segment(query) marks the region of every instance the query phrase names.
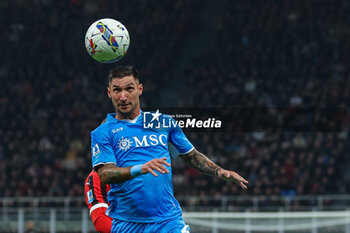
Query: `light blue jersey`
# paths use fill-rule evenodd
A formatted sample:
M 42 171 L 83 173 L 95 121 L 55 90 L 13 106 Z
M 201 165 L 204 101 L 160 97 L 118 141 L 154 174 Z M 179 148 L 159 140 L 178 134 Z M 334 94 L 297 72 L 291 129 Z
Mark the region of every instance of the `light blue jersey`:
M 92 160 L 93 168 L 98 165 L 111 163 L 115 164 L 119 167 L 126 167 L 143 164 L 155 158 L 167 157 L 167 162 L 171 163 L 168 147 L 168 142 L 172 144 L 181 155 L 189 152 L 193 149 L 192 145 L 178 126 L 173 124 L 169 127 L 158 129 L 143 129 L 143 111 L 135 122 L 115 119 L 116 114 L 107 114 L 106 123 L 102 124 L 91 133 Z M 158 175 L 158 178 L 149 173 L 118 184 L 111 184 L 111 189 L 108 195 L 108 200 L 111 205 L 106 212 L 111 218 L 132 222 L 149 223 L 162 221 L 182 215 L 182 211 L 180 206 L 173 194 L 172 173 L 172 169 L 168 168 L 170 174 L 162 174 L 155 171 Z M 170 116 L 164 115 L 162 117 L 168 117 Z

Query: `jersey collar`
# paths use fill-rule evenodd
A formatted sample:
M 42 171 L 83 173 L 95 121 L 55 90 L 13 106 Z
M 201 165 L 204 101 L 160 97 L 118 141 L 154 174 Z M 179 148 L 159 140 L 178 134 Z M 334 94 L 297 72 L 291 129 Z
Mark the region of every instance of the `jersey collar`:
M 124 122 L 129 123 L 131 122 L 120 120 L 119 120 L 115 118 L 117 114 L 115 113 L 108 113 L 106 118 L 106 122 Z M 143 124 L 143 116 L 144 114 L 142 110 L 140 110 L 140 114 L 135 124 Z

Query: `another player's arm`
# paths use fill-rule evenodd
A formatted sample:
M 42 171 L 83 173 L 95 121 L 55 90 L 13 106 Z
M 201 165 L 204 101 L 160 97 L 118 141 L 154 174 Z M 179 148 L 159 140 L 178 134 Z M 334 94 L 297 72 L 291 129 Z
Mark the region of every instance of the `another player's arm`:
M 106 184 L 110 184 L 123 182 L 131 179 L 139 175 L 150 173 L 156 177 L 159 175 L 154 171 L 158 171 L 162 174 L 170 172 L 164 165 L 170 167 L 170 163 L 166 162 L 166 157 L 159 159 L 154 159 L 150 161 L 139 166 L 139 170 L 135 172 L 131 172 L 133 167 L 118 167 L 114 164 L 108 164 L 100 165 L 95 168 L 100 178 L 102 183 Z
M 104 189 L 107 190 L 107 188 L 105 185 L 101 185 L 101 183 L 100 179 L 96 173 L 92 173 L 87 179 L 88 182 L 86 182 L 85 189 L 85 193 L 86 193 L 91 190 L 93 194 L 92 195 L 93 201 L 91 206 L 90 207 L 90 216 L 96 231 L 100 233 L 111 233 L 112 219 L 104 213 L 106 212 L 108 206 L 108 202 L 106 202 L 107 196 L 106 192 L 101 191 Z M 85 198 L 86 203 L 89 207 L 89 197 Z
M 246 183 L 247 185 L 249 181 L 247 181 L 237 173 L 236 172 L 227 170 L 222 168 L 213 162 L 203 154 L 198 151 L 194 149 L 189 152 L 190 153 L 180 155 L 180 156 L 184 161 L 185 163 L 199 171 L 204 174 L 221 178 L 222 179 L 228 181 L 233 181 L 238 183 L 242 188 L 247 189 Z

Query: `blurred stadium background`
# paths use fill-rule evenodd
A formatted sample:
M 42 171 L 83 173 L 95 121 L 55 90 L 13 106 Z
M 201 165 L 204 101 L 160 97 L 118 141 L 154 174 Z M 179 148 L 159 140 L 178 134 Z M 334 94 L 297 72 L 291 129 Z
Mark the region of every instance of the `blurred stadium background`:
M 99 64 L 89 57 L 84 48 L 84 36 L 88 26 L 98 18 L 110 17 L 121 21 L 130 31 L 131 43 L 127 56 L 117 64 L 132 64 L 139 69 L 145 89 L 142 99 L 142 107 L 229 107 L 233 106 L 266 107 L 349 107 L 350 99 L 349 69 L 350 65 L 350 0 L 282 0 L 249 1 L 171 0 L 112 1 L 104 0 L 0 0 L 1 41 L 0 46 L 0 117 L 0 232 L 94 232 L 83 199 L 83 183 L 91 168 L 90 133 L 104 118 L 106 113 L 115 111 L 106 95 L 106 76 L 111 65 Z M 191 225 L 191 232 L 313 232 L 350 232 L 350 184 L 349 135 L 346 127 L 342 130 L 307 132 L 302 130 L 271 132 L 260 130 L 236 133 L 187 133 L 189 138 L 198 150 L 203 152 L 221 166 L 236 170 L 250 181 L 249 190 L 243 191 L 238 186 L 198 174 L 178 160 L 173 161 L 175 195 L 182 205 L 187 223 Z M 349 115 L 344 115 L 346 123 Z

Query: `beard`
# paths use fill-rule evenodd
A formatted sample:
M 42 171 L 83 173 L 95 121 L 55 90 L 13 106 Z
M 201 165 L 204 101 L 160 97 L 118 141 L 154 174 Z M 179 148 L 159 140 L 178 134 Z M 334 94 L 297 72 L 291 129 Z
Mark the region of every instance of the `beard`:
M 116 108 L 117 112 L 117 114 L 118 114 L 124 118 L 129 119 L 131 114 L 134 112 L 137 106 L 137 104 L 133 104 L 129 105 L 131 106 L 130 110 L 124 111 L 123 112 L 120 108 Z

